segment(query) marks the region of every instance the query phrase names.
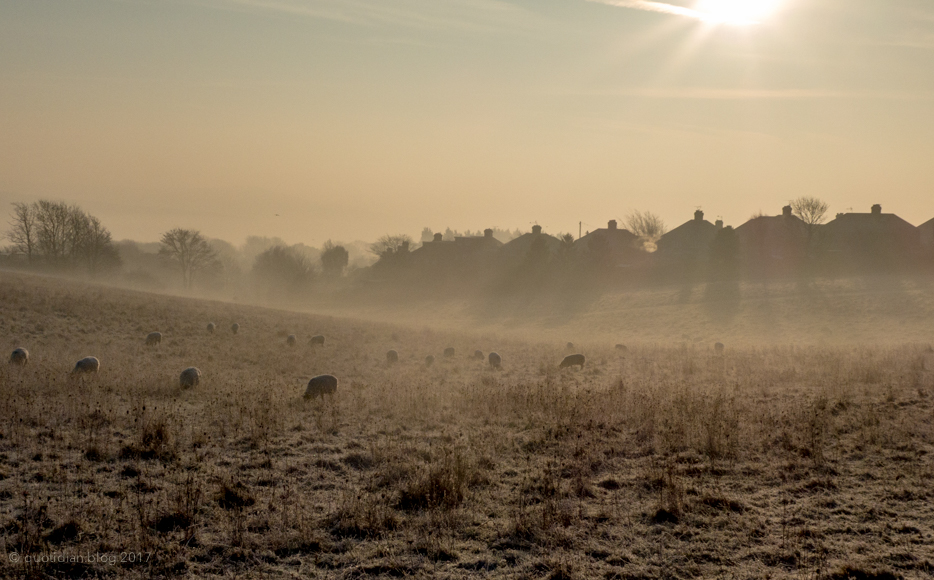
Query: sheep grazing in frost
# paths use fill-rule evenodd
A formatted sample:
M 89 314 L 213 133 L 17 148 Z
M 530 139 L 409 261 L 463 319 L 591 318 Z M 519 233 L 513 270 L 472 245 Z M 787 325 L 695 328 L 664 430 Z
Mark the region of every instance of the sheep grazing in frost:
M 566 349 L 569 350 L 573 350 L 575 347 L 573 343 L 572 342 L 568 342 L 566 345 Z
M 92 373 L 98 373 L 100 368 L 100 361 L 95 357 L 91 356 L 83 358 L 76 363 L 74 368 L 72 371 L 72 375 L 84 375 Z
M 322 375 L 311 378 L 307 386 L 304 398 L 308 399 L 326 395 L 333 395 L 336 391 L 338 384 L 338 379 L 332 375 Z
M 322 347 L 325 343 L 325 337 L 322 335 L 316 335 L 312 337 L 311 336 L 310 343 L 312 345 L 322 345 Z
M 240 326 L 238 323 L 233 323 L 231 327 L 231 330 L 234 335 L 238 334 L 238 333 Z
M 288 336 L 286 341 L 287 345 L 291 347 L 296 345 L 297 340 L 295 335 L 293 334 L 292 334 Z
M 147 335 L 145 342 L 146 346 L 152 346 L 160 344 L 162 340 L 162 334 L 159 332 L 152 332 Z
M 9 361 L 10 365 L 21 366 L 25 366 L 28 362 L 29 358 L 29 354 L 27 350 L 23 348 L 17 348 L 12 351 Z
M 579 365 L 582 370 L 585 363 L 585 356 L 582 354 L 573 354 L 565 357 L 559 365 L 559 368 L 565 368 L 577 365 Z
M 451 358 L 455 356 L 455 350 L 453 347 L 449 347 L 445 349 L 443 354 L 445 358 Z
M 179 379 L 179 384 L 181 388 L 191 388 L 199 385 L 203 373 L 197 367 L 190 367 L 181 372 Z
M 398 362 L 398 353 L 394 350 L 389 350 L 386 355 L 386 359 L 388 364 L 393 364 L 397 362 Z
M 431 367 L 435 360 L 435 357 L 432 355 L 428 355 L 425 360 L 425 363 L 426 367 Z
M 488 357 L 489 362 L 491 369 L 497 369 L 501 368 L 502 359 L 500 355 L 495 352 L 491 352 Z
M 618 350 L 625 353 L 626 351 L 627 353 L 628 349 L 625 345 L 621 344 L 616 344 L 615 346 L 616 350 Z
M 483 352 L 480 350 L 475 350 L 473 357 L 475 360 L 479 360 L 481 361 L 485 359 Z
M 212 322 L 208 322 L 206 329 L 209 334 L 214 334 L 216 329 L 216 325 Z
M 721 354 L 724 352 L 724 348 L 725 348 L 723 343 L 718 342 L 714 344 L 714 349 L 717 354 Z

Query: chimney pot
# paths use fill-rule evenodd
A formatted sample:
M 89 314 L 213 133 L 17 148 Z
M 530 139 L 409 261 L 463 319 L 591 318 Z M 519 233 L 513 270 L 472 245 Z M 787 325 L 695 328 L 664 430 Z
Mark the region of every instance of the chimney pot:
M 493 230 L 488 228 L 484 230 L 484 237 L 487 238 L 492 238 L 493 236 Z
M 699 210 L 695 210 L 694 217 L 695 221 L 702 221 L 704 215 L 703 211 Z
M 871 209 L 872 214 L 877 215 L 881 215 L 882 209 L 880 204 L 874 204 Z
M 540 225 L 534 225 L 532 228 L 532 233 L 537 235 L 540 234 L 541 234 L 542 228 Z
M 716 220 L 715 225 L 717 228 L 718 229 L 722 229 L 723 227 L 723 220 Z
M 608 225 L 608 229 L 611 230 L 616 230 L 617 228 L 617 224 L 616 220 L 609 220 Z
M 791 217 L 792 215 L 792 207 L 789 205 L 787 205 L 782 208 L 784 217 Z
M 435 233 L 434 236 L 433 241 L 436 242 L 441 242 L 443 238 L 443 234 L 439 232 L 440 233 Z

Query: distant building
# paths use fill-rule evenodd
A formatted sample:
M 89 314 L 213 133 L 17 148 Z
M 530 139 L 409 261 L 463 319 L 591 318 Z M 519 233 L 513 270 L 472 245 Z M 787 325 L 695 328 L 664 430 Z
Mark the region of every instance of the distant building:
M 793 273 L 801 268 L 806 258 L 809 233 L 808 225 L 792 213 L 791 205 L 787 205 L 782 208 L 782 214 L 777 216 L 756 216 L 735 229 L 739 247 L 740 259 L 746 271 L 756 276 Z
M 875 203 L 869 213 L 838 213 L 836 218 L 822 227 L 828 258 L 837 264 L 852 270 L 884 270 L 896 267 L 909 265 L 918 259 L 922 251 L 923 229 L 916 227 L 894 214 L 883 214 L 881 205 Z
M 919 233 L 921 246 L 924 251 L 929 254 L 934 253 L 934 219 L 931 219 L 917 227 Z
M 500 241 L 494 238 L 492 229 L 485 229 L 484 236 L 468 237 L 456 237 L 451 241 L 443 240 L 443 234 L 435 233 L 432 241 L 423 243 L 421 247 L 411 252 L 411 262 L 421 270 L 433 270 L 438 271 L 452 269 L 460 269 L 474 266 L 485 258 L 489 259 L 504 245 Z
M 512 266 L 520 263 L 530 258 L 534 260 L 536 255 L 540 255 L 544 260 L 561 252 L 562 243 L 559 238 L 542 232 L 542 226 L 534 225 L 531 232 L 523 234 L 506 243 L 499 252 L 499 262 L 505 266 Z
M 627 230 L 618 228 L 616 220 L 610 220 L 607 227 L 594 230 L 588 233 L 574 243 L 575 252 L 580 257 L 611 268 L 621 268 L 630 267 L 645 262 L 648 255 L 643 249 L 643 240 Z
M 711 243 L 718 231 L 724 227 L 721 219 L 714 224 L 704 219 L 704 212 L 698 209 L 694 214 L 694 219 L 686 222 L 661 236 L 657 242 L 657 250 L 654 256 L 660 266 L 682 266 L 694 264 L 701 264 L 707 261 Z

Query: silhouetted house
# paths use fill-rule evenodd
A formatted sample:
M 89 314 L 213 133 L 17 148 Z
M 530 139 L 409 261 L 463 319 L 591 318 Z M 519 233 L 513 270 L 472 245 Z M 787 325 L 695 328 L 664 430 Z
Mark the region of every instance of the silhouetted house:
M 656 244 L 657 248 L 654 257 L 660 267 L 674 267 L 681 268 L 701 265 L 707 262 L 709 255 L 710 245 L 716 234 L 723 226 L 722 220 L 717 220 L 715 225 L 704 219 L 704 214 L 700 209 L 694 212 L 694 219 L 675 228 L 660 237 Z
M 934 219 L 932 219 L 918 226 L 920 241 L 923 250 L 928 254 L 934 253 Z
M 499 253 L 498 261 L 502 267 L 513 267 L 527 261 L 542 261 L 547 262 L 552 257 L 559 254 L 562 248 L 562 241 L 554 236 L 542 232 L 542 226 L 534 225 L 531 232 L 523 234 L 503 245 Z
M 493 229 L 485 229 L 483 237 L 455 237 L 453 241 L 445 241 L 441 233 L 434 234 L 434 239 L 411 252 L 410 261 L 418 273 L 448 278 L 452 277 L 461 278 L 475 276 L 478 269 L 486 268 L 503 244 L 493 237 Z
M 922 252 L 922 231 L 894 214 L 883 214 L 881 205 L 875 204 L 869 213 L 838 213 L 836 218 L 822 227 L 828 260 L 849 270 L 884 270 L 911 265 L 919 258 Z
M 802 268 L 807 254 L 809 231 L 808 225 L 798 217 L 793 215 L 791 206 L 784 206 L 782 214 L 777 216 L 764 216 L 754 217 L 735 229 L 741 263 L 746 271 L 754 275 L 777 275 L 794 273 Z
M 649 255 L 643 249 L 643 242 L 639 237 L 625 229 L 618 229 L 616 220 L 609 220 L 607 228 L 597 229 L 582 237 L 574 243 L 574 250 L 578 257 L 601 267 L 614 268 L 625 268 L 644 263 Z

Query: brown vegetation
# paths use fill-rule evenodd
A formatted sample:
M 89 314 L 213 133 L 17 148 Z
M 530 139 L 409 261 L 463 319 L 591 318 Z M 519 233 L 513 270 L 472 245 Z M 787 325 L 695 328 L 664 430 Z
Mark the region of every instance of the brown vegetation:
M 477 574 L 541 578 L 791 577 L 882 578 L 931 576 L 934 563 L 933 453 L 934 353 L 927 344 L 822 347 L 762 346 L 729 339 L 730 348 L 716 356 L 711 340 L 659 346 L 626 337 L 627 349 L 614 348 L 614 341 L 575 341 L 590 363 L 578 373 L 557 370 L 564 346 L 487 333 L 447 332 L 143 294 L 6 273 L 0 281 L 0 333 L 9 348 L 25 345 L 31 353 L 29 366 L 0 365 L 0 545 L 6 554 L 140 553 L 151 558 L 110 564 L 14 562 L 5 556 L 0 573 L 13 577 L 150 576 L 358 577 L 367 575 L 469 577 Z M 502 353 L 508 363 L 495 373 L 483 359 L 453 358 L 427 369 L 423 360 L 440 345 Z M 310 377 L 328 372 L 341 379 L 335 395 L 306 401 L 302 395 Z M 329 346 L 281 348 L 280 332 L 324 333 Z M 101 359 L 101 371 L 82 381 L 68 381 L 72 364 L 90 351 Z M 181 390 L 177 373 L 194 364 L 205 373 L 198 388 Z M 241 322 L 241 333 L 205 334 L 206 320 Z M 146 348 L 139 337 L 156 327 L 164 334 L 159 349 Z M 386 365 L 388 348 L 398 349 L 398 364 Z

